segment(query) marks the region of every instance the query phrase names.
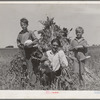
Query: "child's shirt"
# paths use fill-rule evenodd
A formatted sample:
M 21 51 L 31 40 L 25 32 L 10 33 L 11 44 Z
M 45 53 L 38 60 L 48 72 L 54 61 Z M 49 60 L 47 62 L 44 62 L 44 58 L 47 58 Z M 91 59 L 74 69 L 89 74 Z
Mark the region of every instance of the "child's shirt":
M 72 50 L 74 54 L 74 56 L 80 58 L 78 59 L 82 59 L 85 55 L 87 53 L 87 49 L 88 45 L 86 40 L 82 37 L 82 38 L 79 39 L 75 38 L 71 43 L 70 50 Z M 76 50 L 77 49 L 73 49 L 77 46 L 81 46 L 80 45 L 84 47 L 82 48 L 80 48 Z
M 50 50 L 46 52 L 49 60 L 50 60 L 51 64 L 53 68 L 53 72 L 54 71 L 60 70 L 59 69 L 61 66 L 62 65 L 64 64 L 67 68 L 68 64 L 68 62 L 64 53 L 63 50 L 59 50 L 55 55 L 52 51 L 53 50 Z
M 28 31 L 24 32 L 23 29 L 18 35 L 17 40 L 17 44 L 24 44 L 26 40 L 30 39 L 30 40 L 34 41 L 36 38 L 35 34 L 31 31 Z

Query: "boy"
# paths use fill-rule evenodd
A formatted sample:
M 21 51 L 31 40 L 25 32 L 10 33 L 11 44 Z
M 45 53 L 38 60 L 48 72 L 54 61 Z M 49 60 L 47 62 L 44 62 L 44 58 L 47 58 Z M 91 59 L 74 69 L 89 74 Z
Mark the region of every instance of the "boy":
M 19 47 L 19 51 L 23 58 L 25 58 L 27 66 L 28 72 L 28 74 L 31 81 L 32 74 L 33 72 L 33 68 L 31 60 L 32 46 L 36 45 L 37 43 L 37 39 L 34 33 L 33 32 L 28 30 L 28 20 L 26 18 L 22 18 L 20 21 L 20 25 L 22 29 L 22 31 L 18 34 L 17 41 L 17 46 Z M 30 44 L 24 45 L 27 40 L 32 40 L 32 42 Z
M 61 45 L 60 41 L 57 39 L 53 39 L 51 42 L 51 48 L 52 46 L 51 50 L 48 50 L 45 55 L 44 57 L 45 58 L 41 60 L 44 60 L 44 66 L 42 66 L 46 68 L 44 68 L 47 72 L 48 70 L 47 75 L 49 78 L 50 83 L 54 81 L 55 79 L 61 75 L 62 68 L 65 69 L 63 68 L 68 68 L 68 62 L 65 55 L 64 51 L 60 49 Z M 57 89 L 57 84 L 56 87 Z
M 91 56 L 86 56 L 87 50 L 88 45 L 87 42 L 82 36 L 84 32 L 84 29 L 81 27 L 77 27 L 75 31 L 76 31 L 76 38 L 71 42 L 71 46 L 70 49 L 73 53 L 73 56 L 74 60 L 73 58 L 74 64 L 73 65 L 74 69 L 74 73 L 77 75 L 78 73 L 79 81 L 80 85 L 83 85 L 81 84 L 85 85 L 84 80 L 84 75 L 85 67 L 84 69 L 85 65 L 85 60 Z

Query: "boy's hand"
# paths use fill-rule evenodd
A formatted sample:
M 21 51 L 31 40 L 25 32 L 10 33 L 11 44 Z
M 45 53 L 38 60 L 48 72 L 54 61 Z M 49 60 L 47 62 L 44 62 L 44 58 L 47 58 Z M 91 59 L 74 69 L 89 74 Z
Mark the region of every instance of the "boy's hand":
M 38 44 L 38 39 L 35 39 L 32 43 L 32 45 L 34 45 Z
M 23 44 L 19 44 L 18 46 L 19 48 L 24 49 L 24 45 Z
M 30 48 L 34 45 L 30 44 L 26 44 L 25 46 L 26 48 Z
M 25 47 L 28 48 L 37 47 L 37 45 L 33 45 L 33 43 L 29 44 L 26 44 Z
M 34 47 L 38 47 L 38 40 L 34 40 L 31 44 L 26 45 L 28 49 L 29 48 Z
M 81 45 L 79 45 L 75 47 L 76 50 L 84 47 Z

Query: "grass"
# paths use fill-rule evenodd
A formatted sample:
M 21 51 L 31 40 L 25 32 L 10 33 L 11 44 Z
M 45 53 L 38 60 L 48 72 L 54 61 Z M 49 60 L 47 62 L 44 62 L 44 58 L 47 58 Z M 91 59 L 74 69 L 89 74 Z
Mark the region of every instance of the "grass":
M 13 58 L 13 57 L 18 51 L 18 49 L 0 49 L 0 90 L 20 90 L 20 88 L 18 84 L 13 84 L 9 83 L 11 82 L 15 83 L 13 82 L 14 80 L 14 76 L 13 74 L 15 73 L 12 73 L 8 74 L 9 70 L 11 66 L 10 67 L 10 62 Z M 100 47 L 90 47 L 88 51 L 88 55 L 92 56 L 91 57 L 88 61 L 87 64 L 87 68 L 92 72 L 94 77 L 95 77 L 95 79 L 91 78 L 91 80 L 86 81 L 86 86 L 85 90 L 100 90 L 100 81 L 99 83 L 100 79 L 99 81 L 100 77 Z M 14 82 L 17 83 L 19 82 Z M 29 87 L 28 88 L 29 90 Z

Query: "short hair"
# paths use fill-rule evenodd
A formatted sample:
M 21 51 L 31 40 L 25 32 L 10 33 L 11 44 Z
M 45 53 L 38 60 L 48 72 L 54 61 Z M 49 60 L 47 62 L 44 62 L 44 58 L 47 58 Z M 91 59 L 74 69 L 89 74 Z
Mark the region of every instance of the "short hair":
M 77 27 L 75 31 L 77 32 L 75 33 L 82 31 L 80 32 L 84 33 L 84 29 L 83 28 L 79 26 L 80 27 Z
M 20 22 L 26 23 L 28 26 L 28 20 L 26 18 L 22 18 L 21 20 L 20 18 Z
M 59 39 L 56 38 L 52 40 L 51 43 L 52 45 L 55 41 L 57 43 L 60 48 L 61 44 L 61 43 Z

